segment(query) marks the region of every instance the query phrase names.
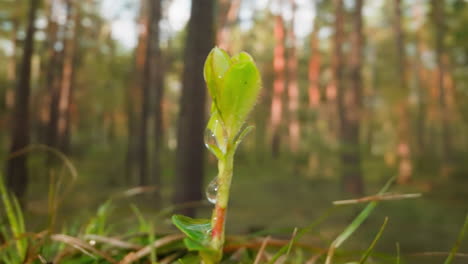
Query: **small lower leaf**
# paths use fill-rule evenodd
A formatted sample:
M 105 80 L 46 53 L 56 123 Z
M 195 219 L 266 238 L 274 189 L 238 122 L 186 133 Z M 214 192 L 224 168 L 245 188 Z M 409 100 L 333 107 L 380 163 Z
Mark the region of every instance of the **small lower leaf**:
M 184 243 L 186 247 L 189 251 L 201 251 L 205 252 L 209 254 L 216 254 L 216 251 L 215 251 L 210 247 L 202 244 L 197 241 L 194 240 L 187 237 L 187 238 L 184 239 Z
M 256 127 L 253 126 L 247 126 L 238 134 L 234 142 L 235 142 L 235 149 L 237 149 L 239 145 L 245 137 L 247 135 Z
M 194 219 L 186 216 L 180 215 L 172 215 L 172 221 L 174 225 L 192 240 L 202 245 L 205 245 L 209 243 L 210 236 L 211 230 L 211 224 L 209 219 Z

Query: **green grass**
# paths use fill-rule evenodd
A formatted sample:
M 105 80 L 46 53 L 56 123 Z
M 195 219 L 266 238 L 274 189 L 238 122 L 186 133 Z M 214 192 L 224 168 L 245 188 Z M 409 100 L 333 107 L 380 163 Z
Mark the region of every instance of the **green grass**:
M 266 261 L 265 256 L 282 260 L 287 256 L 287 263 L 302 263 L 316 256 L 318 263 L 325 263 L 326 252 L 333 240 L 343 232 L 365 205 L 356 205 L 337 208 L 320 223 L 313 225 L 331 206 L 332 201 L 344 198 L 337 187 L 339 182 L 328 174 L 312 173 L 290 158 L 284 158 L 275 161 L 265 158 L 258 160 L 255 155 L 241 151 L 235 168 L 227 230 L 230 251 L 226 252 L 228 263 L 252 263 L 265 237 L 271 236 L 262 263 Z M 27 236 L 19 238 L 31 252 L 29 256 L 40 255 L 49 261 L 67 252 L 61 263 L 107 263 L 103 255 L 108 255 L 119 261 L 131 252 L 136 252 L 171 235 L 178 234 L 168 220 L 170 215 L 169 204 L 171 193 L 171 169 L 166 168 L 163 180 L 163 209 L 157 210 L 150 199 L 143 197 L 124 197 L 117 195 L 125 191 L 121 184 L 110 184 L 109 177 L 118 177 L 112 181 L 121 182 L 118 174 L 112 174 L 101 166 L 107 154 L 99 153 L 94 156 L 74 159 L 74 164 L 79 170 L 79 178 L 58 209 L 54 233 L 76 238 L 89 245 L 91 234 L 113 240 L 95 241 L 96 253 L 88 248 L 76 249 L 73 240 L 65 243 L 68 237 L 52 236 L 42 233 L 42 237 L 35 236 L 48 228 L 49 207 L 47 202 L 49 183 L 37 177 L 30 188 L 28 211 L 23 211 L 24 229 L 17 229 L 18 235 L 28 231 Z M 414 185 L 392 187 L 392 192 L 404 193 L 423 192 L 422 199 L 382 202 L 348 240 L 335 252 L 334 263 L 359 262 L 365 255 L 387 216 L 389 220 L 384 232 L 367 258 L 367 263 L 397 263 L 397 255 L 401 256 L 400 263 L 445 263 L 460 231 L 466 212 L 467 193 L 463 191 L 466 181 L 461 177 L 458 182 L 442 181 L 431 181 L 430 191 L 421 179 L 416 177 Z M 143 259 L 148 262 L 152 254 L 157 256 L 160 264 L 164 258 L 184 258 L 184 263 L 191 263 L 192 254 L 187 254 L 180 239 L 153 250 L 149 249 Z M 367 194 L 377 193 L 388 177 L 390 171 L 376 165 L 371 171 L 366 171 Z M 20 255 L 16 241 L 0 244 L 0 257 Z M 467 258 L 459 255 L 468 251 L 467 242 L 459 240 L 457 255 L 453 253 L 452 264 L 466 263 Z M 12 227 L 2 209 L 0 227 L 5 238 L 12 238 Z M 200 210 L 200 216 L 210 216 L 210 207 L 207 202 Z M 133 203 L 140 212 L 138 217 L 131 208 Z M 19 210 L 11 209 L 19 223 Z M 15 208 L 12 196 L 8 196 L 11 208 Z M 397 242 L 401 246 L 398 254 L 395 248 Z M 296 226 L 298 230 L 293 240 L 292 235 Z M 124 242 L 127 248 L 114 245 Z M 215 171 L 209 171 L 207 175 L 213 176 Z M 113 196 L 112 202 L 104 202 Z M 169 156 L 168 164 L 172 162 Z
M 315 216 L 291 220 L 293 212 L 281 208 L 292 200 L 296 200 L 295 206 L 304 206 L 297 197 L 306 194 L 297 189 L 305 182 L 301 180 L 294 186 L 282 186 L 286 189 L 292 187 L 296 196 L 288 199 L 282 196 L 286 201 L 274 200 L 276 208 L 271 208 L 272 201 L 260 197 L 266 194 L 258 190 L 259 199 L 250 205 L 256 207 L 255 217 L 245 212 L 250 204 L 242 205 L 243 200 L 233 200 L 234 209 L 229 220 L 228 234 L 245 233 L 239 236 L 228 236 L 227 252 L 223 263 L 253 263 L 266 236 L 271 236 L 271 240 L 267 244 L 260 263 L 274 263 L 282 259 L 288 263 L 303 263 L 315 257 L 319 263 L 325 263 L 327 250 L 331 244 L 337 248 L 332 263 L 397 263 L 397 254 L 395 250 L 395 243 L 390 233 L 395 232 L 401 244 L 401 263 L 463 263 L 463 258 L 456 257 L 457 250 L 463 249 L 462 239 L 467 226 L 466 222 L 450 256 L 429 256 L 411 257 L 409 253 L 418 252 L 408 249 L 405 234 L 391 229 L 400 219 L 402 212 L 394 213 L 398 210 L 417 207 L 425 199 L 383 202 L 379 209 L 370 214 L 369 203 L 356 219 L 360 219 L 358 224 L 349 217 L 356 214 L 357 206 L 336 207 L 331 213 L 324 208 L 330 208 L 330 202 L 324 202 L 334 196 L 318 198 L 325 204 L 315 207 Z M 164 263 L 169 259 L 181 259 L 179 263 L 197 263 L 196 257 L 186 251 L 179 235 L 171 229 L 164 218 L 154 218 L 155 214 L 147 214 L 149 208 L 143 204 L 144 211 L 140 211 L 127 200 L 109 200 L 101 205 L 85 220 L 83 216 L 75 217 L 75 223 L 62 223 L 62 228 L 52 234 L 44 234 L 38 238 L 39 232 L 27 229 L 21 222 L 25 220 L 20 210 L 16 209 L 14 199 L 2 189 L 4 207 L 9 211 L 9 223 L 1 225 L 3 234 L 19 237 L 27 231 L 32 235 L 20 240 L 21 245 L 14 243 L 2 244 L 0 258 L 6 263 L 17 263 L 24 255 L 24 247 L 28 248 L 27 258 L 43 258 L 47 260 L 60 259 L 61 263 L 106 263 L 128 259 L 140 252 L 142 257 L 133 263 L 147 263 L 151 260 L 155 263 Z M 262 222 L 262 218 L 268 217 L 274 211 L 284 214 L 284 220 L 279 217 L 279 222 Z M 259 224 L 256 228 L 265 231 L 257 232 L 244 232 L 253 224 Z M 457 235 L 447 230 L 447 240 L 452 244 Z M 382 223 L 381 214 L 389 215 L 389 223 L 378 228 Z M 436 252 L 450 247 L 446 245 L 426 251 Z M 321 188 L 328 185 L 327 181 L 316 181 Z M 392 251 L 387 251 L 385 244 L 392 244 Z M 239 181 L 244 194 L 248 189 Z M 257 175 L 255 180 L 263 180 L 265 176 Z M 275 179 L 270 179 L 270 186 L 274 187 Z M 344 240 L 348 241 L 344 247 L 339 247 Z M 244 219 L 242 223 L 235 223 L 236 219 Z M 417 230 L 412 230 L 411 235 L 417 235 Z M 306 214 L 307 210 L 303 208 L 301 214 Z M 460 224 L 452 226 L 459 230 Z M 383 236 L 383 226 L 387 227 Z M 148 247 L 148 245 L 158 245 L 158 247 Z M 294 226 L 300 227 L 294 232 Z M 238 191 L 233 191 L 234 198 Z M 256 205 L 260 202 L 263 206 Z M 337 237 L 333 243 L 333 237 Z

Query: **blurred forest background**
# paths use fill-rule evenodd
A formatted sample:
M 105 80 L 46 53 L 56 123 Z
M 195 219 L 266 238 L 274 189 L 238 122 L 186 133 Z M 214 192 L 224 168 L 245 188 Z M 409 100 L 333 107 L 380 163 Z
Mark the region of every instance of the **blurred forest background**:
M 257 128 L 244 140 L 236 159 L 227 232 L 231 234 L 269 228 L 304 226 L 318 217 L 336 200 L 374 194 L 392 175 L 398 178 L 394 192 L 422 192 L 422 199 L 384 203 L 354 241 L 366 245 L 386 215 L 391 219 L 379 247 L 393 253 L 398 240 L 405 253 L 447 250 L 451 247 L 468 206 L 468 0 L 217 0 L 138 0 L 0 0 L 0 160 L 8 186 L 20 197 L 34 226 L 46 222 L 48 188 L 53 179 L 60 178 L 59 184 L 67 186 L 58 221 L 74 221 L 93 213 L 98 205 L 118 194 L 140 193 L 117 201 L 116 221 L 126 222 L 129 212 L 128 203 L 134 203 L 150 215 L 176 204 L 185 204 L 179 208 L 187 214 L 209 215 L 210 207 L 203 191 L 216 173 L 216 161 L 203 146 L 204 129 L 209 111 L 202 71 L 205 58 L 215 44 L 233 54 L 245 50 L 253 56 L 262 74 L 264 88 L 249 122 Z M 350 208 L 335 216 L 309 239 L 329 239 L 347 224 L 356 211 Z M 77 169 L 78 177 L 74 179 L 49 147 L 62 152 Z M 160 228 L 170 228 L 170 224 L 163 222 Z

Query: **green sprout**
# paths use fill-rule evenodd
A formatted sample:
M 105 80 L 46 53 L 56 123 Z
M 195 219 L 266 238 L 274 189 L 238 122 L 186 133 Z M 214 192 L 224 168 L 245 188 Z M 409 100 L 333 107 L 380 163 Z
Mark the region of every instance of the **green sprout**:
M 252 130 L 253 126 L 245 126 L 245 121 L 255 105 L 261 86 L 261 80 L 259 72 L 252 57 L 248 53 L 243 52 L 231 57 L 223 50 L 216 47 L 209 53 L 204 68 L 204 76 L 212 102 L 211 109 L 211 115 L 207 125 L 205 136 L 205 146 L 218 158 L 218 176 L 207 186 L 207 199 L 215 205 L 211 219 L 194 219 L 179 215 L 172 216 L 173 223 L 187 236 L 184 241 L 188 249 L 199 252 L 204 264 L 218 263 L 222 257 L 222 251 L 224 243 L 226 214 L 228 205 L 230 188 L 233 172 L 233 163 L 236 150 L 243 138 Z

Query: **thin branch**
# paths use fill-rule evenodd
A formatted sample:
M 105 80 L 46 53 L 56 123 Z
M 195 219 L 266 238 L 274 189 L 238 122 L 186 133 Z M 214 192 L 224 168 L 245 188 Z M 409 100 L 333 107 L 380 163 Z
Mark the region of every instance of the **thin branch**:
M 410 199 L 413 198 L 418 198 L 422 196 L 422 194 L 420 193 L 413 193 L 411 194 L 387 194 L 368 196 L 356 199 L 345 200 L 335 201 L 334 200 L 333 205 L 344 205 L 369 202 L 375 201 L 394 200 Z
M 420 252 L 409 254 L 408 256 L 442 256 L 447 256 L 451 253 L 449 252 L 441 252 L 435 251 L 437 252 Z M 453 256 L 458 257 L 468 258 L 468 253 L 457 253 Z
M 126 255 L 120 263 L 123 264 L 128 264 L 136 261 L 146 256 L 151 253 L 152 250 L 171 243 L 175 241 L 181 240 L 185 236 L 181 234 L 177 234 L 175 235 L 170 235 L 162 238 L 158 240 L 154 241 L 154 243 L 145 247 L 141 249 L 136 252 L 132 252 Z
M 94 241 L 110 245 L 117 248 L 126 249 L 138 250 L 142 248 L 142 246 L 124 241 L 114 238 L 110 237 L 106 237 L 92 234 L 88 234 L 84 236 L 84 239 L 88 240 L 94 240 Z
M 55 234 L 51 236 L 52 240 L 64 243 L 69 245 L 75 248 L 92 257 L 94 257 L 91 253 L 92 253 L 101 257 L 107 260 L 108 262 L 113 263 L 117 263 L 117 261 L 110 256 L 103 252 L 98 250 L 87 243 L 77 238 L 62 234 Z
M 262 257 L 264 253 L 264 252 L 269 240 L 270 240 L 270 236 L 266 237 L 263 241 L 259 251 L 258 252 L 255 260 L 253 264 L 259 264 L 261 259 L 262 259 Z

